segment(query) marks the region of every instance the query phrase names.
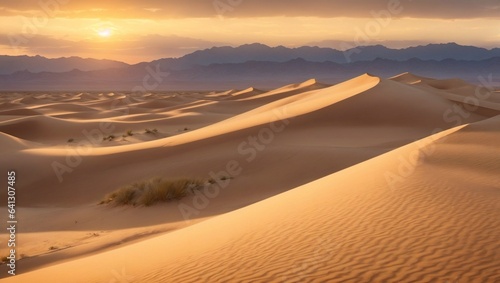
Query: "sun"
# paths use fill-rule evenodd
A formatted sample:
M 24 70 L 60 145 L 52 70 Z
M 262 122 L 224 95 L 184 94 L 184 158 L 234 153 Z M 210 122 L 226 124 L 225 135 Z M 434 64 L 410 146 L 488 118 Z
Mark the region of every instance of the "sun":
M 106 38 L 110 37 L 112 34 L 112 30 L 109 28 L 104 28 L 106 29 L 102 29 L 98 30 L 97 34 L 101 37 Z

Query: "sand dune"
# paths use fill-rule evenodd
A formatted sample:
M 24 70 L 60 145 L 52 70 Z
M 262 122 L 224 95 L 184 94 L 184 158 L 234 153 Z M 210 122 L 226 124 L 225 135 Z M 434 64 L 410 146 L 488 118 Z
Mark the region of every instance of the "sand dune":
M 439 128 L 449 128 L 455 125 L 442 120 L 442 113 L 453 105 L 449 101 L 410 89 L 403 85 L 365 75 L 342 84 L 318 90 L 310 91 L 276 101 L 220 122 L 194 130 L 190 127 L 199 120 L 200 115 L 176 116 L 188 126 L 159 130 L 168 137 L 146 135 L 140 132 L 133 137 L 145 136 L 157 139 L 141 143 L 113 141 L 100 143 L 91 150 L 83 150 L 82 157 L 85 161 L 77 167 L 78 174 L 67 174 L 67 180 L 61 185 L 51 166 L 41 168 L 44 174 L 30 176 L 27 182 L 43 184 L 48 188 L 59 187 L 61 192 L 49 201 L 57 203 L 66 203 L 72 194 L 82 196 L 81 201 L 90 201 L 102 195 L 102 190 L 88 190 L 91 181 L 82 180 L 82 175 L 91 174 L 98 168 L 126 173 L 123 180 L 103 180 L 103 187 L 110 188 L 150 176 L 131 165 L 148 162 L 153 169 L 150 174 L 185 175 L 206 175 L 216 168 L 223 168 L 228 159 L 254 159 L 254 150 L 251 145 L 241 144 L 253 136 L 258 136 L 261 131 L 270 132 L 273 140 L 265 155 L 249 163 L 247 169 L 251 172 L 263 166 L 269 159 L 275 162 L 288 159 L 317 167 L 315 171 L 301 173 L 296 180 L 288 180 L 288 173 L 302 170 L 291 163 L 273 172 L 261 173 L 254 177 L 254 183 L 261 186 L 259 190 L 277 193 L 355 164 L 412 141 L 426 136 Z M 35 141 L 48 132 L 65 143 L 68 137 L 75 137 L 76 143 L 73 148 L 77 149 L 78 142 L 86 141 L 76 131 L 99 129 L 100 125 L 95 122 L 80 123 L 76 124 L 42 117 L 36 125 L 29 126 L 40 130 L 25 130 L 27 126 L 17 127 L 21 123 L 36 123 L 31 120 L 22 120 L 17 123 L 10 122 L 9 127 L 0 128 L 12 135 Z M 19 155 L 48 164 L 55 162 L 66 163 L 65 159 L 70 151 L 64 146 L 30 150 Z M 34 190 L 27 188 L 22 198 L 27 203 L 37 203 L 44 190 Z M 114 124 L 119 133 L 112 132 L 119 138 L 131 124 Z M 178 165 L 195 158 L 199 163 L 188 168 Z M 476 121 L 485 118 L 477 115 L 470 115 L 468 121 Z M 240 185 L 242 191 L 253 186 L 244 183 Z M 386 111 L 384 107 L 392 107 L 394 111 Z M 269 175 L 278 175 L 269 182 Z M 386 90 L 393 87 L 397 91 L 391 92 Z M 69 130 L 54 132 L 57 128 Z M 221 153 L 216 158 L 212 155 L 217 152 Z M 402 98 L 400 91 L 407 91 Z M 275 134 L 273 128 L 279 129 Z M 101 134 L 96 141 L 100 142 Z M 211 116 L 205 115 L 204 120 Z
M 494 155 L 500 153 L 495 145 L 500 141 L 498 130 L 500 122 L 498 117 L 487 122 L 456 129 L 427 138 L 433 141 L 420 141 L 248 207 L 160 237 L 104 253 L 46 268 L 19 276 L 7 282 L 70 280 L 74 282 L 104 282 L 113 278 L 113 271 L 122 272 L 134 282 L 193 282 L 208 281 L 289 282 L 324 281 L 347 282 L 352 280 L 386 282 L 438 281 L 493 282 L 500 280 L 497 254 L 500 248 L 497 238 L 500 228 L 495 217 L 500 214 L 499 197 L 500 180 L 494 175 L 500 168 Z M 388 174 L 398 172 L 399 158 L 411 158 L 416 153 L 423 154 L 433 152 L 422 157 L 421 163 L 392 187 L 387 181 Z M 450 167 L 458 162 L 468 175 L 461 174 Z M 478 163 L 484 164 L 484 168 L 470 172 Z M 463 147 L 467 148 L 471 156 L 462 156 Z M 482 181 L 470 183 L 470 174 Z M 357 176 L 369 176 L 369 182 L 362 180 Z M 484 137 L 488 137 L 488 144 L 483 144 Z
M 250 87 L 250 88 L 236 92 L 230 94 L 230 97 L 226 98 L 227 100 L 242 99 L 254 97 L 260 94 L 264 93 L 264 91 Z
M 392 80 L 409 84 L 410 84 L 425 91 L 433 93 L 455 102 L 458 102 L 476 107 L 478 106 L 491 110 L 500 111 L 500 96 L 494 91 L 491 86 L 487 84 L 478 86 L 470 84 L 462 80 L 456 79 L 439 80 L 427 78 L 422 78 L 410 73 L 406 73 L 390 79 Z M 500 112 L 491 112 L 490 116 L 494 116 L 500 114 Z M 483 78 L 486 83 L 488 78 Z M 471 107 L 466 108 L 471 110 Z
M 447 110 L 443 115 L 446 120 L 458 119 L 454 115 L 458 115 L 462 118 L 466 118 L 469 114 L 476 114 L 487 117 L 492 117 L 500 114 L 500 101 L 495 93 L 491 91 L 490 87 L 486 86 L 477 86 L 469 84 L 461 80 L 433 80 L 429 79 L 424 82 L 412 85 L 413 86 L 431 94 L 439 96 L 456 103 L 462 108 L 460 109 L 453 106 L 453 115 Z M 447 87 L 436 87 L 436 85 L 447 85 Z
M 436 80 L 407 73 L 386 80 L 367 74 L 333 86 L 311 80 L 265 92 L 253 88 L 209 93 L 149 93 L 145 95 L 118 93 L 98 93 L 8 94 L 0 100 L 0 141 L 3 161 L 0 172 L 16 168 L 20 177 L 16 184 L 20 220 L 19 234 L 24 239 L 18 250 L 20 276 L 8 278 L 4 282 L 118 282 L 122 276 L 129 282 L 493 282 L 499 281 L 498 241 L 500 208 L 499 204 L 498 151 L 500 119 L 496 93 L 480 101 L 476 110 L 469 107 L 478 87 L 455 80 Z M 190 196 L 178 201 L 150 207 L 109 207 L 96 204 L 108 193 L 119 187 L 156 176 L 168 178 L 188 177 L 207 178 L 225 175 L 230 162 L 242 169 L 210 200 L 208 205 L 188 218 L 179 210 L 178 205 L 192 206 L 197 197 Z M 65 171 L 56 173 L 54 165 L 65 166 Z M 0 271 L 3 278 L 7 266 L 1 265 Z M 111 134 L 115 139 L 102 140 Z M 158 131 L 146 133 L 145 128 Z
M 0 131 L 0 144 L 2 145 L 0 149 L 0 152 L 8 152 L 19 151 L 25 149 L 41 146 L 35 143 L 20 139 L 4 133 Z
M 245 99 L 248 100 L 254 100 L 258 99 L 262 101 L 263 100 L 267 102 L 287 97 L 292 96 L 299 93 L 324 88 L 330 85 L 319 83 L 315 79 L 311 79 L 301 83 L 288 85 L 268 92 L 263 93 L 259 95 L 255 95 Z
M 239 90 L 232 89 L 230 90 L 229 90 L 221 92 L 212 92 L 206 95 L 206 97 L 211 98 L 222 98 L 231 96 L 233 93 L 237 93 L 238 91 Z
M 97 109 L 95 109 L 85 106 L 80 105 L 73 103 L 55 103 L 51 104 L 41 105 L 36 107 L 30 108 L 35 110 L 44 114 L 53 115 L 54 113 L 67 112 L 82 112 L 97 111 Z
M 471 86 L 471 85 L 463 80 L 459 79 L 447 79 L 443 80 L 432 80 L 427 82 L 427 84 L 433 87 L 438 89 L 447 90 L 461 88 Z
M 407 72 L 390 78 L 390 80 L 413 85 L 413 84 L 417 84 L 423 82 L 433 81 L 435 79 L 423 77 L 412 73 Z
M 12 109 L 10 110 L 6 110 L 0 111 L 0 116 L 32 116 L 41 115 L 41 113 L 37 111 L 30 109 Z

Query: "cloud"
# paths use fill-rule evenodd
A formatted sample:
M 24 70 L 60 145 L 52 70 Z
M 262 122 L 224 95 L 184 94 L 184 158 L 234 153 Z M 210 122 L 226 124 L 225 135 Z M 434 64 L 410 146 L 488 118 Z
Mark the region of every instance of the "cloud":
M 309 0 L 277 0 L 273 1 L 263 0 L 188 0 L 180 1 L 146 0 L 141 1 L 129 0 L 96 0 L 80 1 L 58 0 L 18 0 L 14 1 L 6 1 L 0 5 L 0 15 L 24 15 L 39 12 L 58 12 L 59 17 L 89 17 L 112 18 L 176 18 L 199 17 L 214 17 L 220 14 L 229 17 L 257 17 L 290 16 L 341 17 L 373 17 L 371 12 L 387 9 L 388 5 L 399 5 L 404 8 L 402 13 L 398 16 L 404 17 L 452 19 L 457 18 L 469 18 L 500 17 L 500 5 L 497 0 L 421 0 L 417 1 L 409 0 Z
M 340 17 L 372 17 L 372 12 L 387 9 L 387 5 L 400 5 L 404 8 L 399 17 L 434 18 L 450 19 L 457 18 L 469 18 L 500 17 L 500 5 L 497 0 L 383 0 L 272 0 L 187 0 L 179 1 L 145 0 L 141 1 L 129 0 L 92 0 L 84 1 L 50 0 L 37 1 L 29 0 L 16 0 L 2 3 L 0 9 L 0 15 L 19 15 L 32 14 L 37 11 L 58 11 L 58 16 L 64 17 L 133 18 L 175 18 L 198 17 L 214 17 L 221 13 L 226 17 L 256 17 L 289 16 Z

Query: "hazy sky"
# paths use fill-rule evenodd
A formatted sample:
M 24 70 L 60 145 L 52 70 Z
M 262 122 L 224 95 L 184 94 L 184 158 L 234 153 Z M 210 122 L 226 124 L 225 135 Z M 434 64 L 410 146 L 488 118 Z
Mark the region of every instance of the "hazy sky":
M 282 45 L 288 46 L 315 45 L 339 48 L 346 48 L 356 45 L 383 44 L 393 47 L 404 47 L 421 44 L 455 42 L 462 44 L 488 47 L 500 47 L 500 0 L 307 0 L 180 0 L 174 1 L 158 0 L 17 0 L 0 2 L 0 53 L 10 55 L 42 55 L 48 57 L 75 56 L 114 59 L 132 63 L 166 57 L 177 57 L 198 49 L 224 45 L 237 45 L 258 42 L 273 46 Z

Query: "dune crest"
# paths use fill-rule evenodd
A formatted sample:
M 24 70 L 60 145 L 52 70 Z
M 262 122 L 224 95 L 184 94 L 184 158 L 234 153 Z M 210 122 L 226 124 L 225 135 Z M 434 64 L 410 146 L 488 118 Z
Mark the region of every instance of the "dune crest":
M 401 74 L 390 78 L 388 79 L 395 81 L 408 84 L 416 84 L 426 81 L 432 80 L 432 79 L 419 76 L 409 72 L 406 72 Z

